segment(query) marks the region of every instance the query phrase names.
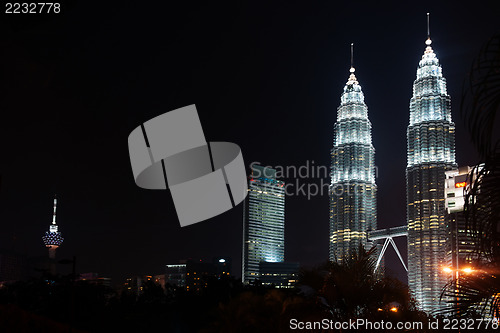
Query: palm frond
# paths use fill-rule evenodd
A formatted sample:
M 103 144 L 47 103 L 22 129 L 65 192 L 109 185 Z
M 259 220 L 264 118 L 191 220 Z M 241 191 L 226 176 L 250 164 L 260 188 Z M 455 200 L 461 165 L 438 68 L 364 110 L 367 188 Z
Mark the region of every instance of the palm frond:
M 500 313 L 499 311 L 500 307 L 500 280 L 497 274 L 493 274 L 488 271 L 481 270 L 469 275 L 462 275 L 457 279 L 450 281 L 445 288 L 441 296 L 442 301 L 450 305 L 439 314 L 455 317 L 459 317 L 476 318 L 476 317 L 489 318 L 497 317 Z
M 500 33 L 492 37 L 482 48 L 477 59 L 473 63 L 468 80 L 464 84 L 464 86 L 461 103 L 461 114 L 469 131 L 472 141 L 483 160 L 493 152 L 497 151 L 499 142 L 498 131 L 495 132 L 495 125 L 499 125 L 498 112 L 500 109 Z

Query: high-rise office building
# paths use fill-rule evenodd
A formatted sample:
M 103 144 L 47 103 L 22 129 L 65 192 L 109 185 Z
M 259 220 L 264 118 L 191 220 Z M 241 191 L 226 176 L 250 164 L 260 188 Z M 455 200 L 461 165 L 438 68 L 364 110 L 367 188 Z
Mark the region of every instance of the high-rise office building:
M 446 176 L 445 185 L 445 203 L 446 213 L 445 217 L 446 231 L 446 249 L 445 262 L 450 271 L 459 271 L 469 268 L 475 257 L 475 238 L 479 235 L 477 231 L 473 230 L 472 225 L 467 225 L 464 212 L 465 197 L 464 194 L 470 187 L 471 182 L 469 176 L 472 168 L 465 166 L 445 172 Z
M 297 284 L 299 276 L 299 272 L 300 266 L 298 262 L 269 262 L 261 261 L 259 268 L 259 278 L 263 286 L 273 286 L 276 288 L 293 288 Z
M 247 198 L 244 203 L 243 234 L 242 281 L 248 284 L 260 279 L 260 272 L 259 268 L 261 262 L 284 262 L 285 197 L 284 182 L 276 179 L 276 170 L 268 167 L 264 167 L 257 165 L 252 165 L 251 175 L 249 181 Z
M 416 79 L 413 84 L 413 95 L 410 101 L 410 119 L 407 131 L 407 166 L 406 170 L 407 192 L 408 254 L 408 281 L 411 292 L 418 302 L 421 310 L 428 312 L 436 310 L 441 306 L 439 302 L 440 294 L 447 280 L 443 268 L 445 252 L 446 233 L 445 218 L 445 171 L 456 168 L 455 157 L 455 127 L 451 117 L 451 101 L 446 88 L 446 81 L 443 75 L 441 66 L 431 46 L 430 36 L 426 42 L 426 48 L 418 66 Z
M 368 118 L 368 110 L 364 100 L 364 95 L 354 73 L 355 70 L 351 63 L 350 75 L 341 96 L 341 103 L 337 111 L 337 120 L 334 127 L 334 143 L 331 152 L 330 218 L 329 260 L 341 262 L 344 257 L 350 257 L 354 251 L 358 251 L 360 244 L 367 249 L 372 245 L 367 239 L 367 232 L 377 228 L 376 211 L 376 193 L 374 156 L 375 152 L 372 142 L 371 133 L 371 124 Z

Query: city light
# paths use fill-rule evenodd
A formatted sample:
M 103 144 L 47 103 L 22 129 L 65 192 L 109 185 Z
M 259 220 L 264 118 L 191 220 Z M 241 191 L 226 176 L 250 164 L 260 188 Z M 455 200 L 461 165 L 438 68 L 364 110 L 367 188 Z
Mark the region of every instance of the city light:
M 468 267 L 461 270 L 463 271 L 463 272 L 467 274 L 469 274 L 473 272 L 474 270 L 472 268 Z
M 444 267 L 443 270 L 443 272 L 448 273 L 458 272 L 460 271 L 467 274 L 473 273 L 475 271 L 474 269 L 470 267 L 466 267 L 461 269 L 453 269 L 449 267 Z
M 389 310 L 392 312 L 398 312 L 398 311 L 397 307 L 393 307 Z

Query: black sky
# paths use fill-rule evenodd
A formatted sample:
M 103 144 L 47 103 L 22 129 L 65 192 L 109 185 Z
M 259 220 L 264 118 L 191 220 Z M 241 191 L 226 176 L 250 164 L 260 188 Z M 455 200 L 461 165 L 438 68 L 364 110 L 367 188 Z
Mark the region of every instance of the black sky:
M 11 249 L 31 255 L 46 255 L 41 238 L 51 220 L 53 194 L 59 195 L 58 220 L 65 242 L 58 251 L 58 258 L 77 256 L 79 272 L 96 272 L 120 282 L 127 275 L 162 273 L 164 265 L 186 257 L 208 259 L 219 255 L 233 257 L 233 274 L 240 276 L 242 225 L 242 205 L 213 219 L 181 229 L 169 191 L 146 191 L 135 186 L 128 156 L 127 137 L 132 130 L 143 122 L 162 113 L 195 103 L 208 141 L 231 141 L 240 145 L 247 166 L 254 161 L 273 166 L 302 166 L 308 161 L 328 166 L 337 108 L 350 65 L 349 44 L 354 41 L 356 76 L 361 83 L 369 110 L 378 169 L 378 223 L 380 227 L 403 225 L 406 216 L 405 195 L 406 133 L 413 82 L 426 37 L 426 12 L 430 12 L 432 45 L 441 63 L 451 97 L 456 131 L 457 163 L 471 165 L 478 162 L 460 117 L 459 106 L 463 81 L 481 45 L 499 29 L 496 1 L 475 1 L 472 6 L 455 1 L 415 2 L 325 2 L 278 1 L 271 4 L 210 2 L 181 4 L 129 2 L 91 4 L 83 1 L 63 1 L 61 15 L 8 14 L 1 15 L 0 172 L 2 179 L 0 194 L 0 248 Z M 286 198 L 286 259 L 310 266 L 324 262 L 328 255 L 328 198 L 326 194 L 308 200 L 302 196 Z M 404 275 L 391 251 L 387 264 L 401 279 Z M 406 258 L 405 241 L 398 241 Z M 319 183 L 319 178 L 302 182 Z

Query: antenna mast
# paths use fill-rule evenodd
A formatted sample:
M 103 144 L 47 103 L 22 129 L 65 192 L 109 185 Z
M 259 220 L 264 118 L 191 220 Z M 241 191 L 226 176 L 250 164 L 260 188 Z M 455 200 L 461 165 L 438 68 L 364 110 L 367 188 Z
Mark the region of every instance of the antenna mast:
M 427 13 L 427 36 L 429 40 L 430 38 L 430 13 Z
M 432 42 L 430 36 L 430 13 L 427 13 L 427 35 L 428 37 L 425 43 L 429 48 Z
M 351 43 L 351 68 L 353 68 L 353 43 Z
M 353 45 L 355 44 L 351 43 L 351 65 L 350 72 L 353 73 L 354 73 L 355 70 L 353 66 Z
M 57 203 L 57 199 L 55 196 L 54 201 L 53 217 L 52 224 L 55 225 L 56 223 L 56 211 Z

